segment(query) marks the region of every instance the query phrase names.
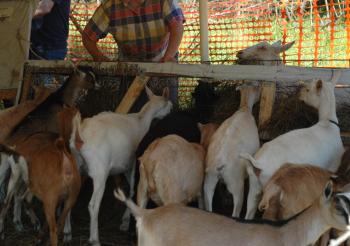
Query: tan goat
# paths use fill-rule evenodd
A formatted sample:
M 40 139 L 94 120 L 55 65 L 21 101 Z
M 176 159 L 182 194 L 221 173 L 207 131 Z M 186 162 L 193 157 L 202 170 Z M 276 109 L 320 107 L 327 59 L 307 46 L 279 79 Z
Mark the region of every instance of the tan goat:
M 138 205 L 145 208 L 149 197 L 159 205 L 166 205 L 172 203 L 181 203 L 185 204 L 190 202 L 197 198 L 201 198 L 201 194 L 204 172 L 204 160 L 205 152 L 202 146 L 196 143 L 191 143 L 177 135 L 170 135 L 157 139 L 148 147 L 143 156 L 139 158 L 140 162 L 140 180 L 138 185 L 137 198 Z
M 290 220 L 282 223 L 261 222 L 257 223 L 250 221 L 242 221 L 214 214 L 197 209 L 183 206 L 179 204 L 173 204 L 150 210 L 143 209 L 134 204 L 132 200 L 125 198 L 124 194 L 120 191 L 115 193 L 116 198 L 126 203 L 137 220 L 138 240 L 138 246 L 176 246 L 180 245 L 193 246 L 210 246 L 214 245 L 237 246 L 247 245 L 252 246 L 303 246 L 310 245 L 316 242 L 320 235 L 331 228 L 335 228 L 343 230 L 349 226 L 349 212 L 348 208 L 350 205 L 349 194 L 334 194 L 331 181 L 326 186 L 323 193 L 319 199 L 316 199 L 312 206 Z
M 324 187 L 324 186 L 333 174 L 329 171 L 312 165 L 291 164 L 287 163 L 277 170 L 277 172 L 273 175 L 264 188 L 263 192 L 263 196 L 259 205 L 259 210 L 264 211 L 263 216 L 264 219 L 275 220 L 279 220 L 288 219 L 311 205 L 316 198 L 320 196 Z

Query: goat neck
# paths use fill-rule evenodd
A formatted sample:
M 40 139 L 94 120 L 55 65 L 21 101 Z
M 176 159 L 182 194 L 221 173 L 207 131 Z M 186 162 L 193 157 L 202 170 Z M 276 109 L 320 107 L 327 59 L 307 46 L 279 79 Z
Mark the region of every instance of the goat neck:
M 63 96 L 62 96 L 64 104 L 65 104 L 71 107 L 74 107 L 77 100 L 80 94 L 81 90 L 81 88 L 73 83 L 68 83 L 64 89 L 63 92 Z
M 148 101 L 137 114 L 138 118 L 140 122 L 140 130 L 141 136 L 144 136 L 146 134 L 150 127 L 152 121 L 159 109 L 158 107 L 153 107 L 156 105 L 152 105 L 152 101 Z
M 282 232 L 282 236 L 286 246 L 299 245 L 304 246 L 309 245 L 313 245 L 321 235 L 327 231 L 330 227 L 325 221 L 321 212 L 321 211 L 318 199 L 314 205 L 307 209 L 294 219 L 289 222 L 288 224 L 281 228 Z
M 247 111 L 252 112 L 253 105 L 254 105 L 256 101 L 254 97 L 250 91 L 249 89 L 241 89 L 240 109 L 241 110 L 249 110 Z
M 338 123 L 338 120 L 336 114 L 336 102 L 334 93 L 334 89 L 330 86 L 326 86 L 322 92 L 320 106 L 318 110 L 319 117 L 319 121 L 325 121 L 329 122 L 331 120 L 337 123 Z

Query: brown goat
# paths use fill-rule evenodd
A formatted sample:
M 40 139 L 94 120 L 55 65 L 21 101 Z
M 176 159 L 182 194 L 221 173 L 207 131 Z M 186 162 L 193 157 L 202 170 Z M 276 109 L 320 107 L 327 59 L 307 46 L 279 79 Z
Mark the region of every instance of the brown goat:
M 63 228 L 64 223 L 67 216 L 74 204 L 80 191 L 81 181 L 80 175 L 74 158 L 67 149 L 65 143 L 68 140 L 53 133 L 36 133 L 17 145 L 16 149 L 27 161 L 28 167 L 29 187 L 29 191 L 42 201 L 46 218 L 49 226 L 51 243 L 52 246 L 57 245 L 58 240 L 57 236 Z M 71 122 L 70 120 L 77 111 L 69 108 L 63 110 L 60 114 L 60 118 L 63 123 Z M 62 200 L 64 203 L 64 208 L 57 224 L 55 215 L 57 207 Z M 61 135 L 65 136 L 69 125 L 63 124 L 61 127 Z
M 27 101 L 9 108 L 0 111 L 0 124 L 1 128 L 0 137 L 0 142 L 3 142 L 11 133 L 16 126 L 32 111 L 40 104 L 50 95 L 52 91 L 43 87 L 34 87 L 35 93 L 35 99 Z
M 17 143 L 22 141 L 32 134 L 39 132 L 50 132 L 59 133 L 59 128 L 57 115 L 62 109 L 64 105 L 74 107 L 79 96 L 82 91 L 93 88 L 94 86 L 94 76 L 77 70 L 63 83 L 63 85 L 49 96 L 24 118 L 16 127 L 5 141 L 6 144 L 11 145 L 16 145 Z

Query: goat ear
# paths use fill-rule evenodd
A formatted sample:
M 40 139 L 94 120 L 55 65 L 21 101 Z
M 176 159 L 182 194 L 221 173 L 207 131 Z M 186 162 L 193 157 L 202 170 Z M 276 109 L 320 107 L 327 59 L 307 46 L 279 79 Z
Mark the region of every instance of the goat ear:
M 279 40 L 275 42 L 270 46 L 277 47 L 281 47 L 282 43 L 281 40 Z
M 332 197 L 333 191 L 333 183 L 330 179 L 330 181 L 328 181 L 324 189 L 323 194 L 324 199 L 327 201 Z
M 318 93 L 322 88 L 323 86 L 323 81 L 322 80 L 318 80 L 316 83 L 316 89 Z
M 169 91 L 169 88 L 167 87 L 166 86 L 163 90 L 162 96 L 167 100 L 169 99 L 169 93 L 170 95 Z
M 294 45 L 295 41 L 293 41 L 291 42 L 286 44 L 279 47 L 279 53 L 287 51 L 289 49 Z
M 153 92 L 152 91 L 149 87 L 145 86 L 145 90 L 147 95 L 149 99 L 153 96 L 154 96 Z
M 198 121 L 197 126 L 200 131 L 202 131 L 203 127 L 203 124 L 199 122 Z

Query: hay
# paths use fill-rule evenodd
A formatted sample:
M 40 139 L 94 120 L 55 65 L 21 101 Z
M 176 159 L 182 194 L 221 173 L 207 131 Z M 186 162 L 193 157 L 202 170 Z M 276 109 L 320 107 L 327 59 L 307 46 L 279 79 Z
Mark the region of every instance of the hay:
M 275 102 L 272 116 L 270 122 L 259 130 L 263 132 L 267 132 L 270 138 L 274 138 L 291 130 L 309 127 L 314 124 L 318 121 L 318 114 L 317 110 L 312 107 L 307 105 L 298 99 L 298 87 L 290 87 L 286 88 L 278 87 L 277 90 L 277 94 Z

